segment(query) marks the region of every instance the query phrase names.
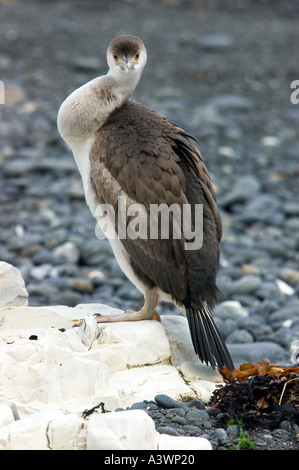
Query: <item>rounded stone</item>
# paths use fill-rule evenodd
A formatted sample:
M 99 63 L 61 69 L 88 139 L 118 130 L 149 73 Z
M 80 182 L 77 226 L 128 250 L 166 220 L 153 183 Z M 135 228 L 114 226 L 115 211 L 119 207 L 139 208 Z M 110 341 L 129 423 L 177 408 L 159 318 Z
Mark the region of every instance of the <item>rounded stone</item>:
M 227 343 L 231 344 L 240 343 L 253 343 L 254 339 L 253 337 L 248 331 L 244 330 L 236 330 L 229 334 L 226 339 Z
M 222 33 L 214 33 L 216 34 L 211 34 L 203 36 L 203 37 L 198 40 L 198 44 L 201 50 L 202 49 L 208 51 L 224 51 L 228 49 L 231 49 L 234 45 L 234 41 L 233 37 L 227 34 Z
M 161 426 L 157 428 L 157 431 L 161 434 L 166 434 L 176 436 L 180 436 L 179 432 L 174 428 L 170 426 Z
M 145 410 L 147 408 L 147 404 L 144 402 L 138 402 L 134 403 L 131 407 L 131 409 L 141 409 Z
M 261 285 L 261 280 L 258 276 L 254 275 L 246 275 L 234 282 L 231 287 L 231 293 L 234 294 L 248 294 L 253 292 L 257 290 Z
M 205 410 L 205 405 L 203 401 L 199 399 L 196 399 L 192 400 L 189 404 L 190 408 L 194 407 L 200 410 Z
M 213 433 L 213 437 L 219 445 L 220 444 L 225 444 L 228 440 L 228 436 L 226 431 L 222 428 L 216 428 Z
M 178 408 L 179 406 L 175 400 L 169 396 L 165 394 L 159 394 L 155 396 L 155 400 L 158 405 L 164 408 Z
M 173 423 L 174 423 L 182 425 L 186 425 L 188 423 L 187 419 L 183 418 L 185 417 L 177 416 L 176 416 L 171 419 L 172 424 Z
M 238 425 L 233 424 L 229 426 L 228 426 L 226 430 L 227 435 L 231 437 L 238 437 L 239 433 L 239 429 Z
M 198 409 L 191 409 L 186 415 L 186 419 L 187 419 L 194 422 L 195 421 L 203 422 L 210 419 L 209 415 L 206 411 Z

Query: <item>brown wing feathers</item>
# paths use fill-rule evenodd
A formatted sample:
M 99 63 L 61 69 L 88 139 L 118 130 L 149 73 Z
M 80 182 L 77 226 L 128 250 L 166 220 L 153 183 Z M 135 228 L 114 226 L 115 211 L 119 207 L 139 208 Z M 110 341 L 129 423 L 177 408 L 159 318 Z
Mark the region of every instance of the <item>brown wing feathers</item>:
M 170 294 L 175 302 L 186 307 L 186 313 L 195 350 L 201 359 L 215 367 L 215 360 L 220 367 L 226 366 L 233 368 L 232 362 L 209 311 L 219 296 L 215 281 L 219 263 L 219 246 L 222 230 L 215 194 L 209 175 L 199 151 L 190 141 L 188 135 L 174 124 L 159 116 L 139 103 L 130 101 L 111 116 L 108 121 L 98 132 L 97 139 L 91 154 L 91 177 L 94 184 L 100 201 L 112 203 L 115 208 L 117 196 L 121 191 L 132 201 L 143 204 L 148 211 L 151 204 L 195 204 L 203 204 L 203 224 L 204 234 L 202 249 L 195 251 L 184 251 L 184 239 L 154 240 L 150 238 L 148 217 L 148 236 L 145 240 L 138 238 L 134 240 L 127 237 L 122 242 L 130 258 L 131 264 L 137 276 L 149 287 L 157 286 L 163 291 Z M 100 167 L 105 168 L 105 172 L 98 171 Z
M 93 149 L 93 155 L 91 159 L 91 170 L 92 178 L 98 191 L 106 203 L 112 202 L 114 206 L 118 188 L 123 190 L 131 200 L 144 204 L 148 211 L 151 204 L 196 203 L 204 203 L 209 216 L 213 219 L 213 215 L 219 216 L 214 200 L 215 196 L 205 166 L 197 149 L 189 142 L 186 134 L 172 123 L 162 118 L 139 103 L 131 101 L 112 115 L 108 122 L 98 132 L 98 139 Z M 151 240 L 149 236 L 147 240 L 122 240 L 131 259 L 145 275 L 158 285 L 162 283 L 162 287 L 176 299 L 182 302 L 187 294 L 187 283 L 192 284 L 192 266 L 188 277 L 188 258 L 196 256 L 193 264 L 200 265 L 200 254 L 186 253 L 183 247 L 184 240 Z M 117 183 L 107 192 L 102 173 L 97 170 L 102 163 Z M 212 221 L 218 231 L 217 237 L 219 240 L 219 221 Z M 177 282 L 173 281 L 181 276 L 179 291 Z M 198 182 L 193 189 L 191 184 L 194 179 Z M 199 285 L 194 297 L 199 297 Z M 213 276 L 218 268 L 214 267 Z M 218 252 L 217 245 L 213 250 Z

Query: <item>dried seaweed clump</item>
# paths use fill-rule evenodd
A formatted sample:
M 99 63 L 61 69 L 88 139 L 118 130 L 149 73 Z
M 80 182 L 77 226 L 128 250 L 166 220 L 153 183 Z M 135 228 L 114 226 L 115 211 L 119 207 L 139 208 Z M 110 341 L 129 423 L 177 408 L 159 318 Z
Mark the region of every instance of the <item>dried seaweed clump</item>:
M 279 366 L 271 366 L 269 360 L 265 359 L 260 363 L 241 365 L 240 369 L 236 369 L 232 372 L 223 371 L 223 378 L 227 383 L 216 390 L 211 399 L 209 405 L 216 408 L 223 413 L 223 421 L 227 422 L 232 419 L 241 419 L 248 429 L 256 427 L 261 427 L 271 429 L 277 428 L 281 422 L 287 420 L 293 425 L 295 424 L 299 425 L 299 369 Z

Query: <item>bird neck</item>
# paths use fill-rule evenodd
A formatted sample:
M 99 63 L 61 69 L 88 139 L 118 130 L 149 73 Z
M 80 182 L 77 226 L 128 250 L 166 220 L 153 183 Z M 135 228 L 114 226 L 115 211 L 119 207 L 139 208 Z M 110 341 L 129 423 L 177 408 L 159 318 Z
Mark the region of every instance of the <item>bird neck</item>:
M 142 71 L 131 70 L 126 74 L 117 67 L 117 69 L 112 69 L 110 68 L 106 76 L 102 77 L 104 78 L 103 82 L 106 82 L 108 86 L 115 94 L 120 101 L 124 103 L 131 96 L 139 82 L 141 75 Z
M 83 141 L 95 135 L 95 132 L 103 126 L 113 112 L 125 104 L 135 89 L 140 79 L 140 73 L 132 73 L 124 74 L 110 69 L 107 75 L 96 78 L 87 83 L 76 90 L 63 102 L 58 113 L 57 123 L 59 131 L 62 137 L 71 148 L 80 141 Z

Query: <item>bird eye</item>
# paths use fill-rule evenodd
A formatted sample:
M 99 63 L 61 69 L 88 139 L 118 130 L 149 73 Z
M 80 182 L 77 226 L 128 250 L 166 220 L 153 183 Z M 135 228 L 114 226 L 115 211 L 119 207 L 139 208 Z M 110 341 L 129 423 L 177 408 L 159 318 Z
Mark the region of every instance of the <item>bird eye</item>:
M 139 53 L 136 54 L 136 59 L 140 58 L 139 57 Z
M 115 60 L 117 59 L 117 55 L 115 53 L 114 56 L 113 56 Z

